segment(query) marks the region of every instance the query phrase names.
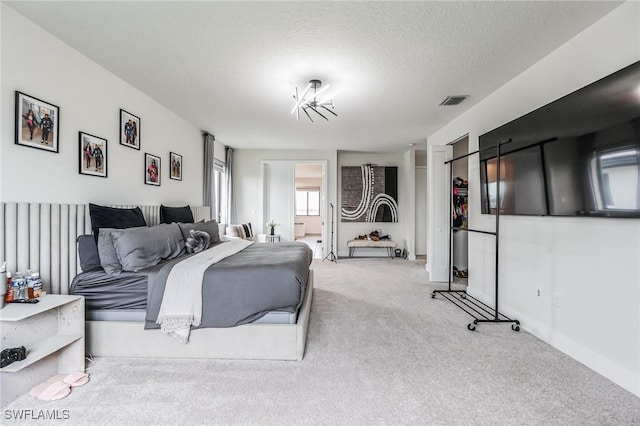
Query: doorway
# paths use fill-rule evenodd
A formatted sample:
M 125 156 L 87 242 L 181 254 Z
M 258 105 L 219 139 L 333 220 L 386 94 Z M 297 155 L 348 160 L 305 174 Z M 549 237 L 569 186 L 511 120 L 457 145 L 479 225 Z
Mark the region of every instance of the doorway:
M 465 157 L 451 163 L 451 172 L 453 195 L 453 228 L 468 228 L 468 157 Z M 453 274 L 454 282 L 458 282 L 462 284 L 466 284 L 468 275 L 468 231 L 457 231 L 454 229 L 453 234 Z M 451 143 L 453 150 L 452 155 L 454 159 L 468 154 L 469 150 L 469 139 L 467 135 Z
M 295 197 L 295 211 L 294 236 L 295 240 L 307 244 L 313 251 L 313 257 L 317 259 L 323 258 L 324 254 L 324 243 L 323 232 L 326 214 L 325 213 L 325 198 L 323 189 L 325 185 L 324 165 L 320 163 L 306 162 L 297 162 L 294 167 Z
M 327 250 L 327 242 L 325 236 L 327 232 L 326 220 L 328 204 L 326 193 L 326 179 L 327 161 L 323 160 L 296 161 L 288 160 L 263 160 L 262 165 L 262 211 L 261 215 L 263 232 L 268 232 L 266 222 L 275 222 L 276 241 L 299 241 L 308 244 L 313 252 L 314 258 L 321 258 Z M 258 241 L 264 241 L 267 237 L 263 234 L 258 236 Z

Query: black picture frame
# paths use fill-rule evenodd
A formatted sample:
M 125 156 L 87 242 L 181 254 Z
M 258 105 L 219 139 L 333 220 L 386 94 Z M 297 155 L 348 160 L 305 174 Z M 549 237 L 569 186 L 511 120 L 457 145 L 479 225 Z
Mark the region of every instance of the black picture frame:
M 169 175 L 170 179 L 175 180 L 182 181 L 182 170 L 183 164 L 182 155 L 170 151 L 170 157 L 169 161 L 170 169 L 169 168 L 170 173 Z
M 340 212 L 341 222 L 391 222 L 395 223 L 399 222 L 398 189 L 398 166 L 376 166 L 368 164 L 360 166 L 341 166 L 341 208 Z
M 145 153 L 144 162 L 144 180 L 145 184 L 156 186 L 161 186 L 161 158 L 152 154 Z M 155 170 L 153 169 L 155 164 Z
M 79 174 L 94 176 L 105 178 L 108 176 L 108 168 L 107 170 L 108 160 L 107 146 L 108 140 L 85 132 L 79 131 L 79 146 L 78 150 L 79 166 Z
M 15 144 L 57 153 L 59 152 L 59 133 L 60 111 L 59 107 L 51 103 L 16 90 L 15 95 Z
M 141 119 L 135 115 L 120 108 L 120 123 L 119 132 L 120 144 L 135 149 L 140 150 L 141 144 Z

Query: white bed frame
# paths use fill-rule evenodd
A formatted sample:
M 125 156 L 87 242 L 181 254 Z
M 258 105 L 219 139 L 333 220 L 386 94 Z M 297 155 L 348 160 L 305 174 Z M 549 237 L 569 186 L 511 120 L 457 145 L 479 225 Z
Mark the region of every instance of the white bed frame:
M 104 321 L 86 321 L 86 335 L 87 353 L 94 356 L 233 359 L 296 360 L 303 359 L 313 293 L 313 271 L 311 269 L 306 291 L 296 324 L 249 324 L 228 328 L 207 328 L 192 330 L 189 343 L 181 344 L 157 330 L 144 330 L 142 323 Z M 68 286 L 73 278 L 80 270 L 77 257 L 76 242 L 77 236 L 91 233 L 88 204 L 9 203 L 2 202 L 0 206 L 0 262 L 6 259 L 8 271 L 39 271 L 49 294 L 68 294 Z M 159 223 L 159 206 L 140 206 L 148 224 L 153 225 Z M 192 206 L 195 220 L 209 219 L 209 207 Z M 117 207 L 135 207 L 131 206 L 112 206 Z

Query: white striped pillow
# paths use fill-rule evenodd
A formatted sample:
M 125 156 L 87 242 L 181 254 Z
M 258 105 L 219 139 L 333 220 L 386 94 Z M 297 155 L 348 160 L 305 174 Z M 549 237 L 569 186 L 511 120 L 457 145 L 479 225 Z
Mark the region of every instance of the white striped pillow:
M 251 223 L 245 223 L 247 224 L 242 224 L 237 226 L 237 230 L 238 236 L 239 236 L 243 239 L 248 240 L 253 240 L 254 238 Z

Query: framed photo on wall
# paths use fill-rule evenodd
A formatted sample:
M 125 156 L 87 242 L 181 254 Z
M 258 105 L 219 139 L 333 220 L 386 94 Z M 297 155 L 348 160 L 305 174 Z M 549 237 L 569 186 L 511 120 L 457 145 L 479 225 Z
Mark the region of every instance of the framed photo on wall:
M 161 161 L 160 157 L 147 153 L 145 153 L 145 184 L 160 186 L 161 184 Z
M 177 180 L 182 180 L 182 156 L 176 153 L 170 152 L 170 179 Z
M 120 108 L 120 144 L 135 149 L 140 150 L 141 132 L 141 119 L 138 117 Z
M 16 91 L 15 98 L 15 143 L 19 145 L 55 152 L 59 152 L 59 107 L 50 103 L 18 91 Z
M 107 140 L 84 132 L 79 132 L 79 173 L 82 174 L 107 178 Z

